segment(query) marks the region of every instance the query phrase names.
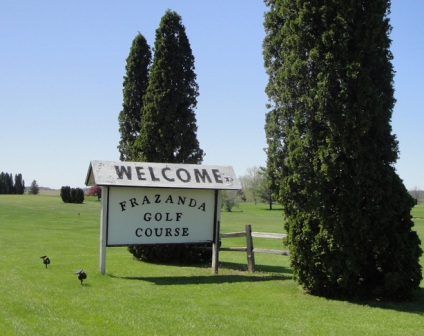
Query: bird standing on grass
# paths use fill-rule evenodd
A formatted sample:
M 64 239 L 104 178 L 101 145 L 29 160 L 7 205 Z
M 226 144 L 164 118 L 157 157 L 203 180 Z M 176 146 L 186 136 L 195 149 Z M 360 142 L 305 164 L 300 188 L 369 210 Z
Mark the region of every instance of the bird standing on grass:
M 43 256 L 39 257 L 43 259 L 43 264 L 44 262 L 46 269 L 50 263 L 50 259 L 45 255 Z
M 79 274 L 78 278 L 81 282 L 81 286 L 83 284 L 83 280 L 87 278 L 87 275 L 82 269 L 77 271 L 76 270 L 75 274 Z

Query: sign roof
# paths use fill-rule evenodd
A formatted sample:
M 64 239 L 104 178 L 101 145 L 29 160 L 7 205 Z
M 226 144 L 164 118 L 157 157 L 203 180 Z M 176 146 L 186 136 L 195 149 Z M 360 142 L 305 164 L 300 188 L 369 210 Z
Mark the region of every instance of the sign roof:
M 201 165 L 193 164 L 174 164 L 168 163 L 134 162 L 106 161 L 92 160 L 90 163 L 85 183 L 88 186 L 94 185 L 107 186 L 151 187 L 176 188 L 201 189 L 230 190 L 237 190 L 241 189 L 241 185 L 235 175 L 233 168 L 229 166 Z

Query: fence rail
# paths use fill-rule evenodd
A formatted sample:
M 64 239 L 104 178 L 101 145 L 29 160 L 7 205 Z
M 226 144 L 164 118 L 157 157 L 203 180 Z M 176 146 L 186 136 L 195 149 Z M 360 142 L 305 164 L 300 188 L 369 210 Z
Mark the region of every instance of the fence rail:
M 254 248 L 253 238 L 282 239 L 286 237 L 286 234 L 274 233 L 256 232 L 252 232 L 250 224 L 246 224 L 244 232 L 236 232 L 224 233 L 220 234 L 220 238 L 246 237 L 246 247 L 220 247 L 218 251 L 226 251 L 247 252 L 247 264 L 249 272 L 255 272 L 255 266 L 254 253 L 263 253 L 279 255 L 288 256 L 290 252 L 285 250 L 270 249 L 258 248 Z

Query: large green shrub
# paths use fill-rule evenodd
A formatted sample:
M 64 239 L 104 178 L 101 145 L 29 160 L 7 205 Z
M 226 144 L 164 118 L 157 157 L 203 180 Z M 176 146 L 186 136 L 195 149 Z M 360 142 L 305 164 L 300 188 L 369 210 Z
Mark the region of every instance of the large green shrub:
M 60 194 L 63 201 L 63 202 L 68 203 L 83 203 L 84 199 L 84 191 L 80 188 L 72 188 L 68 186 L 63 186 L 62 185 Z
M 314 1 L 268 0 L 270 11 L 266 14 L 265 25 L 267 35 L 264 42 L 264 54 L 269 80 L 267 91 L 272 103 L 267 122 L 269 168 L 278 179 L 279 194 L 286 218 L 285 227 L 288 233 L 287 243 L 290 249 L 294 276 L 305 289 L 311 293 L 331 297 L 409 298 L 419 286 L 422 276 L 419 259 L 422 252 L 419 239 L 413 228 L 410 211 L 414 203 L 393 167 L 398 157 L 398 145 L 390 124 L 394 104 L 392 55 L 390 51 L 389 0 L 362 1 L 344 0 Z

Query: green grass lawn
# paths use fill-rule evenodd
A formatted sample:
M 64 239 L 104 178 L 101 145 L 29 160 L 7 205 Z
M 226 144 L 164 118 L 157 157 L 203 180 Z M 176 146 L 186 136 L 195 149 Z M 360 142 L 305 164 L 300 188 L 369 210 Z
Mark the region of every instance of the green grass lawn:
M 0 287 L 0 335 L 265 335 L 422 335 L 424 331 L 424 287 L 419 290 L 415 301 L 403 303 L 353 302 L 329 300 L 304 294 L 299 286 L 291 280 L 292 274 L 287 257 L 256 253 L 256 272 L 250 275 L 246 270 L 246 254 L 239 252 L 220 252 L 219 275 L 212 275 L 210 265 L 195 267 L 179 267 L 142 263 L 135 260 L 125 247 L 107 248 L 106 275 L 99 273 L 99 237 L 100 203 L 94 198 L 88 198 L 84 204 L 65 204 L 58 195 L 0 195 L 0 272 L 2 283 Z M 272 232 L 283 232 L 281 209 L 267 210 L 267 205 L 244 203 L 232 213 L 223 212 L 221 218 L 221 232 L 244 231 L 244 224 L 252 224 L 253 231 Z M 424 205 L 419 205 L 414 210 L 416 229 L 424 241 Z M 258 239 L 254 241 L 255 247 L 283 248 L 278 240 Z M 223 246 L 244 246 L 244 238 L 232 238 L 223 240 Z M 82 287 L 74 272 L 82 267 L 89 276 Z M 46 253 L 52 262 L 46 270 L 40 257 Z

